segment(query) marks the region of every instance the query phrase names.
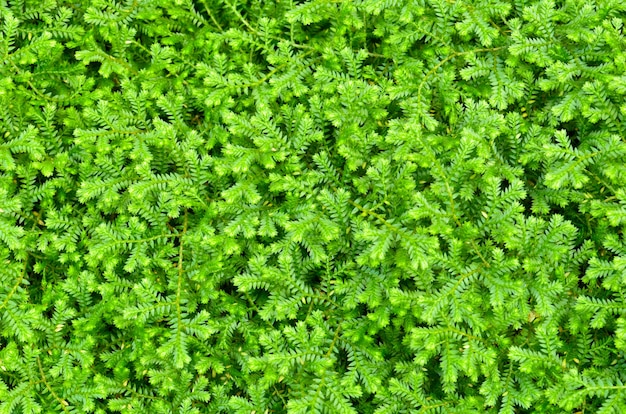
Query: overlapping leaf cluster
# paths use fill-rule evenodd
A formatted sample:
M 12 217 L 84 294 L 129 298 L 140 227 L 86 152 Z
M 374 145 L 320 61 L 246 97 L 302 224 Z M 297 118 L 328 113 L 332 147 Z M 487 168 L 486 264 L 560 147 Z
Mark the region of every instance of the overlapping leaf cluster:
M 0 413 L 558 413 L 569 412 L 620 413 L 626 411 L 626 104 L 626 3 L 619 0 L 280 0 L 0 0 Z

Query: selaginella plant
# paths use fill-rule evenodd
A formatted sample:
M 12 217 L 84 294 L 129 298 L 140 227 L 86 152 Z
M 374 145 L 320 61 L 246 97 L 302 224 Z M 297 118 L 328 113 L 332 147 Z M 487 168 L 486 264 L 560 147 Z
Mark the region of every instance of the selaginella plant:
M 626 413 L 626 187 L 626 2 L 615 0 L 0 0 L 0 413 L 376 413 Z

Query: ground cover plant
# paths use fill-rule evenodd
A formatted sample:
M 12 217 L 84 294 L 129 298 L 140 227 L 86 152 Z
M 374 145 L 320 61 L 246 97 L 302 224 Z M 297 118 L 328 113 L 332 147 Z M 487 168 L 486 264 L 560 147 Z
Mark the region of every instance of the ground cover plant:
M 621 413 L 626 412 L 626 100 L 626 2 L 617 0 L 0 0 L 0 413 Z

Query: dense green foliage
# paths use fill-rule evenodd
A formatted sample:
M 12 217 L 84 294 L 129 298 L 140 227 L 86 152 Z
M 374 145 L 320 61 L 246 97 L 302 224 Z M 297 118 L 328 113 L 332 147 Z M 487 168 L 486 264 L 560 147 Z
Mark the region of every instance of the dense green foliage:
M 626 412 L 626 71 L 626 1 L 613 0 L 0 0 L 0 413 L 621 413 Z

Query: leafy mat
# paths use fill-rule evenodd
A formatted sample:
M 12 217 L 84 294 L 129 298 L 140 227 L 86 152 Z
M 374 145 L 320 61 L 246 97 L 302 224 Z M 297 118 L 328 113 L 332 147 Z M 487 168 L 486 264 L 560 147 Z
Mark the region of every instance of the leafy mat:
M 0 0 L 0 413 L 607 413 L 626 413 L 626 126 L 626 2 L 619 0 Z

